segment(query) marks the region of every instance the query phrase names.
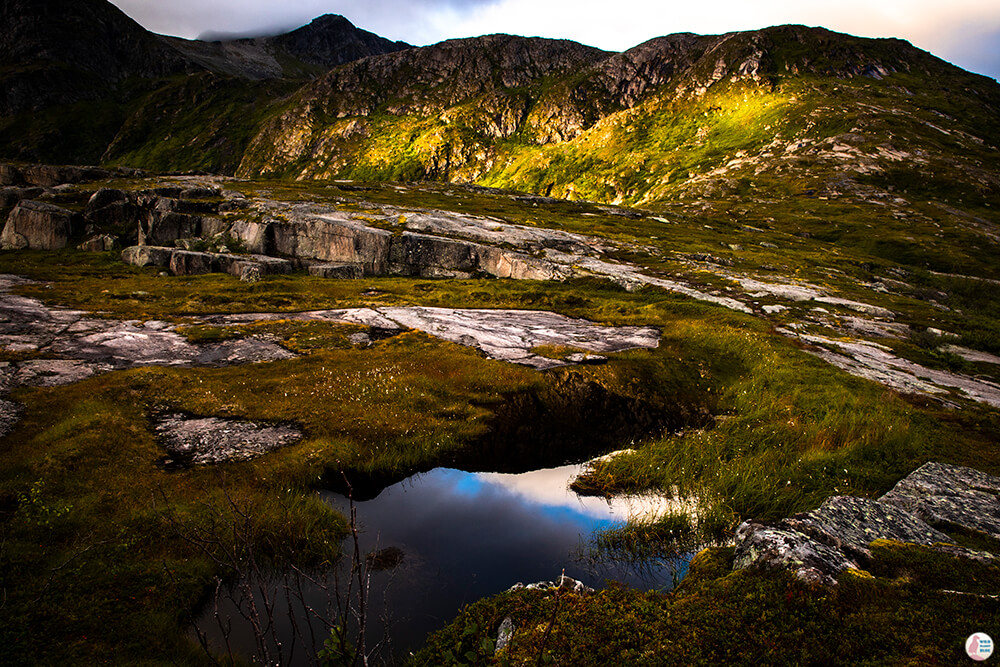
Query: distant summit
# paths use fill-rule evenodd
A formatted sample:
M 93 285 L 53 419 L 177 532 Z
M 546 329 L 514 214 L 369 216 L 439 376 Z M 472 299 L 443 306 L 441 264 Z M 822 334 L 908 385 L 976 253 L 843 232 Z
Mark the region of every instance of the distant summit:
M 402 42 L 394 42 L 357 28 L 343 16 L 327 14 L 291 32 L 274 36 L 215 40 L 186 40 L 169 37 L 163 38 L 175 49 L 208 70 L 222 74 L 253 79 L 310 78 L 317 76 L 336 66 L 366 57 L 399 51 L 412 47 Z
M 393 42 L 367 31 L 357 28 L 347 19 L 341 15 L 327 14 L 315 19 L 308 24 L 289 33 L 272 38 L 274 44 L 293 56 L 304 62 L 329 68 L 366 57 L 410 49 L 411 45 L 399 41 Z

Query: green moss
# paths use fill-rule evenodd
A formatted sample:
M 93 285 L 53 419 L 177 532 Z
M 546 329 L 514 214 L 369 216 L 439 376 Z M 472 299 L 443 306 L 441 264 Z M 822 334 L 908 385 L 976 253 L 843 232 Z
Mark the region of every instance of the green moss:
M 984 598 L 944 594 L 872 578 L 847 577 L 834 589 L 814 589 L 785 573 L 736 572 L 720 578 L 708 578 L 665 595 L 612 587 L 589 596 L 541 591 L 507 593 L 469 605 L 451 624 L 430 637 L 427 647 L 412 659 L 414 665 L 449 664 L 444 653 L 456 644 L 474 646 L 495 636 L 502 619 L 510 616 L 516 630 L 505 655 L 478 657 L 472 664 L 536 664 L 540 662 L 581 665 L 631 664 L 644 665 L 736 664 L 959 664 L 964 658 L 963 642 L 973 629 L 994 627 L 998 602 Z

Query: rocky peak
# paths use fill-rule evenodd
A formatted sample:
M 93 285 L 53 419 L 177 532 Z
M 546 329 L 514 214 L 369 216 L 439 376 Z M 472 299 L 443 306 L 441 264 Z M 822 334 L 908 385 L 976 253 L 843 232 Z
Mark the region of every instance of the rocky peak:
M 443 109 L 464 99 L 499 89 L 530 85 L 543 77 L 566 74 L 599 61 L 608 56 L 607 52 L 567 40 L 555 40 L 496 34 L 474 38 L 450 40 L 426 47 L 398 52 L 354 62 L 331 71 L 310 90 L 303 90 L 304 97 L 316 101 L 318 107 L 334 117 L 370 114 L 380 105 L 394 98 L 399 101 L 393 106 L 396 112 L 404 113 L 413 109 Z
M 311 23 L 289 33 L 270 39 L 274 44 L 304 62 L 329 68 L 365 57 L 400 51 L 412 47 L 404 42 L 393 42 L 367 31 L 357 28 L 343 16 L 328 14 L 314 19 Z

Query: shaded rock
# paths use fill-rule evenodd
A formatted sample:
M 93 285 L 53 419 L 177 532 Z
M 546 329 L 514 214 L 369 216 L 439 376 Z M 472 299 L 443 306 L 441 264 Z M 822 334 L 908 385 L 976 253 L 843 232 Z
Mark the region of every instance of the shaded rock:
M 228 231 L 231 236 L 241 242 L 247 251 L 257 254 L 270 254 L 273 250 L 274 243 L 270 223 L 260 223 L 243 220 L 237 220 L 231 224 Z
M 486 243 L 499 244 L 509 244 L 520 249 L 552 248 L 565 252 L 584 254 L 609 247 L 608 243 L 602 239 L 551 229 L 539 228 L 513 224 L 500 220 L 433 210 L 432 211 L 406 212 L 403 216 L 407 230 L 460 238 Z
M 141 211 L 137 198 L 131 193 L 113 188 L 101 188 L 94 193 L 88 201 L 84 211 L 84 216 L 87 221 L 96 224 L 100 224 L 120 226 L 138 224 Z
M 171 253 L 169 265 L 170 270 L 173 275 L 196 275 L 216 272 L 218 268 L 217 255 L 210 253 L 197 252 L 181 250 L 176 250 Z
M 253 283 L 259 282 L 262 278 L 262 274 L 261 265 L 256 263 L 247 263 L 247 264 L 240 266 L 239 278 L 242 282 Z
M 427 277 L 447 277 L 468 278 L 480 267 L 479 255 L 476 251 L 476 244 L 409 232 L 404 232 L 401 237 L 393 239 L 389 260 L 391 273 Z
M 890 491 L 881 498 L 880 502 L 904 509 L 933 525 L 954 526 L 980 531 L 1000 540 L 1000 478 L 985 474 L 972 468 L 928 462 L 902 480 Z
M 271 224 L 275 254 L 327 262 L 356 264 L 362 266 L 365 275 L 385 275 L 388 271 L 389 256 L 393 233 L 388 231 L 369 227 L 331 213 L 307 218 L 298 216 L 289 221 L 276 221 Z
M 220 197 L 221 193 L 221 190 L 217 188 L 201 186 L 184 189 L 178 195 L 178 199 L 211 199 Z
M 90 252 L 102 252 L 115 250 L 118 246 L 118 238 L 109 234 L 103 234 L 91 237 L 78 246 L 78 250 Z
M 44 187 L 51 187 L 63 184 L 71 184 L 108 179 L 112 177 L 113 173 L 103 168 L 86 166 L 31 165 L 22 169 L 22 178 L 27 184 Z
M 179 414 L 171 414 L 156 420 L 154 428 L 170 457 L 162 462 L 167 465 L 186 464 L 210 464 L 238 460 L 247 460 L 296 442 L 303 437 L 302 431 L 292 425 L 266 425 L 257 422 L 209 417 L 198 418 Z
M 21 169 L 13 165 L 2 163 L 0 163 L 0 186 L 18 186 L 24 184 L 24 178 Z
M 159 207 L 146 214 L 145 218 L 140 221 L 138 231 L 138 245 L 168 246 L 180 239 L 187 239 L 201 236 L 202 220 L 200 216 L 164 211 Z
M 20 418 L 23 411 L 24 407 L 16 402 L 0 399 L 0 438 L 6 436 L 14 427 Z
M 536 280 L 565 280 L 573 276 L 575 272 L 571 265 L 564 264 L 546 259 L 540 259 L 521 253 L 509 251 L 490 246 L 479 246 L 479 271 L 501 278 Z
M 322 264 L 316 264 L 309 266 L 308 271 L 310 275 L 318 277 L 334 279 L 359 279 L 363 277 L 363 269 L 361 265 L 345 263 L 326 263 Z
M 169 267 L 174 250 L 170 248 L 151 246 L 132 246 L 122 250 L 122 259 L 124 263 L 142 267 L 146 266 Z
M 0 208 L 12 207 L 22 200 L 31 199 L 35 199 L 41 196 L 45 191 L 41 188 L 4 187 L 0 189 Z
M 219 272 L 227 273 L 243 279 L 243 276 L 255 271 L 259 276 L 291 273 L 293 269 L 293 264 L 290 260 L 260 255 L 235 255 L 222 253 L 218 254 L 210 253 L 200 253 L 212 255 Z
M 0 238 L 0 247 L 7 249 L 57 250 L 66 247 L 68 240 L 74 233 L 75 214 L 71 211 L 49 204 L 32 200 L 22 200 L 11 212 Z

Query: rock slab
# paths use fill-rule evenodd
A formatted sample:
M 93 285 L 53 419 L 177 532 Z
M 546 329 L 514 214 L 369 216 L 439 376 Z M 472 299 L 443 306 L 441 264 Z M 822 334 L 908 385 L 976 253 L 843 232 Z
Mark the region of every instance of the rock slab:
M 166 465 L 211 464 L 253 458 L 296 442 L 302 438 L 302 432 L 297 428 L 288 424 L 269 425 L 256 422 L 215 417 L 193 417 L 181 414 L 171 414 L 156 420 L 155 429 L 170 457 L 162 462 Z
M 865 569 L 871 558 L 870 543 L 879 539 L 922 545 L 951 544 L 954 540 L 933 526 L 966 528 L 1000 539 L 1000 479 L 970 468 L 930 462 L 910 474 L 879 500 L 842 496 L 829 497 L 818 509 L 798 514 L 774 524 L 746 520 L 737 530 L 734 568 L 790 569 L 801 579 L 826 585 L 834 585 L 840 573 L 848 569 Z M 980 558 L 991 556 L 950 546 L 950 553 Z

